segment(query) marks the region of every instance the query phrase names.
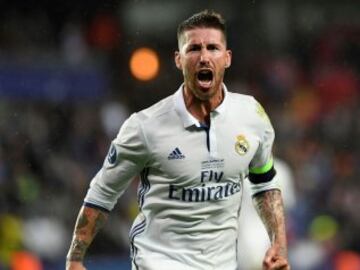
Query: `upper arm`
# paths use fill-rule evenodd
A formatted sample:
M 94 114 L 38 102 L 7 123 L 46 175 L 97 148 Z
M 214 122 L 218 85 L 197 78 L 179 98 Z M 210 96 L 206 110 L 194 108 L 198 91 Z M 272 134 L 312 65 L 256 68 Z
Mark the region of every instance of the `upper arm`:
M 274 166 L 273 156 L 272 152 L 275 135 L 275 133 L 270 121 L 264 109 L 258 102 L 254 100 L 254 109 L 256 112 L 255 119 L 257 126 L 257 131 L 259 135 L 260 140 L 258 148 L 253 158 L 250 163 L 249 170 L 249 179 L 251 183 L 252 194 L 255 195 L 256 193 L 271 189 L 278 188 L 278 186 L 274 178 L 276 172 Z
M 88 192 L 85 198 L 85 202 L 100 206 L 110 211 L 114 206 L 117 200 L 124 192 L 135 175 L 137 175 L 146 165 L 149 158 L 149 154 L 144 136 L 142 132 L 140 124 L 135 113 L 126 121 L 121 128 L 117 137 L 112 142 L 107 156 L 105 159 L 102 167 L 91 182 Z

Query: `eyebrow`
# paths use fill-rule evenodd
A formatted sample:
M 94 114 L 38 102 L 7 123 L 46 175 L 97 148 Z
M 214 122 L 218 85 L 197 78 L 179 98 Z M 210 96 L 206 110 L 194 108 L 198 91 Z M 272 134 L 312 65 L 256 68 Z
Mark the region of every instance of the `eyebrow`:
M 215 48 L 221 47 L 221 44 L 219 43 L 214 42 L 212 43 L 208 43 L 206 44 L 206 48 L 211 47 L 217 47 Z M 187 49 L 195 48 L 200 47 L 202 47 L 202 44 L 200 43 L 193 43 L 189 44 Z

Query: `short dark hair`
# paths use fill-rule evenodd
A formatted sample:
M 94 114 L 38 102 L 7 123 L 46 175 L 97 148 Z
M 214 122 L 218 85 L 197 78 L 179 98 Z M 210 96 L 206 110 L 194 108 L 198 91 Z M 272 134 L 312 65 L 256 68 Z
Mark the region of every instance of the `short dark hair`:
M 226 23 L 223 17 L 218 13 L 214 11 L 208 10 L 204 10 L 200 12 L 193 15 L 179 24 L 177 30 L 177 38 L 179 43 L 181 36 L 185 31 L 190 30 L 197 28 L 212 28 L 220 30 L 222 33 L 225 41 L 225 43 L 227 38 L 226 27 Z

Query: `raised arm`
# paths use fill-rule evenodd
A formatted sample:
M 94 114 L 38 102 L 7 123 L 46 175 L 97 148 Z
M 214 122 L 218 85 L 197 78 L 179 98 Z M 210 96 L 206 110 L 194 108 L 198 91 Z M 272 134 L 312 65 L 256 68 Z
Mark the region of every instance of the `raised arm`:
M 284 210 L 282 198 L 280 190 L 276 189 L 272 189 L 256 194 L 253 198 L 254 204 L 257 211 L 265 226 L 269 236 L 271 242 L 271 246 L 266 253 L 263 263 L 263 269 L 269 270 L 282 269 L 290 269 L 287 259 L 287 243 L 286 238 L 285 223 Z
M 77 219 L 75 227 L 71 244 L 67 255 L 66 266 L 66 270 L 83 270 L 87 269 L 83 266 L 83 260 L 87 249 L 96 235 L 100 228 L 102 228 L 106 221 L 108 216 L 108 213 L 102 211 L 94 208 L 83 206 L 80 210 Z

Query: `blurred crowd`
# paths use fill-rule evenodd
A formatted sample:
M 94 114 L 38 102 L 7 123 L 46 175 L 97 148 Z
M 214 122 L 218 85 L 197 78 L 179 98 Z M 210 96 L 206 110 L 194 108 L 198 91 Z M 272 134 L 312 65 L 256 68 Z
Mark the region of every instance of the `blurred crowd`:
M 318 33 L 306 49 L 293 46 L 289 54 L 278 56 L 260 56 L 254 66 L 249 65 L 249 79 L 247 86 L 251 93 L 264 102 L 276 131 L 275 155 L 286 161 L 291 169 L 292 176 L 286 181 L 293 181 L 295 188 L 296 203 L 287 207 L 288 218 L 287 222 L 291 262 L 294 269 L 360 269 L 360 239 L 357 233 L 360 229 L 360 192 L 358 179 L 360 175 L 359 165 L 360 159 L 360 144 L 357 139 L 360 135 L 360 99 L 360 82 L 359 78 L 360 64 L 358 56 L 360 46 L 360 28 L 331 27 Z M 284 193 L 288 192 L 284 187 Z
M 77 213 L 90 181 L 102 164 L 110 144 L 124 120 L 134 111 L 140 110 L 176 89 L 182 80 L 174 67 L 168 68 L 160 77 L 149 83 L 139 82 L 129 76 L 127 69 L 128 51 L 125 36 L 115 14 L 104 10 L 89 14 L 68 16 L 61 23 L 56 23 L 44 13 L 11 10 L 0 18 L 0 258 L 0 269 L 19 270 L 62 269 Z M 293 269 L 306 269 L 355 270 L 360 268 L 360 190 L 358 180 L 360 176 L 360 31 L 360 25 L 329 24 L 306 37 L 296 32 L 280 51 L 260 50 L 240 60 L 234 47 L 234 66 L 224 80 L 231 91 L 254 95 L 266 108 L 276 131 L 275 154 L 288 170 L 287 180 L 293 188 L 291 202 L 287 206 L 287 223 L 290 261 Z M 78 95 L 45 96 L 40 93 L 36 96 L 12 95 L 3 88 L 7 67 L 15 69 L 25 66 L 58 66 L 71 71 L 93 67 L 107 74 L 101 93 L 87 95 L 85 90 Z M 108 256 L 128 259 L 128 229 L 137 212 L 136 196 L 137 178 L 114 209 L 107 225 L 89 250 L 90 257 Z M 166 47 L 159 53 L 163 66 L 172 61 L 170 56 L 175 48 Z M 288 192 L 285 184 L 283 192 Z

